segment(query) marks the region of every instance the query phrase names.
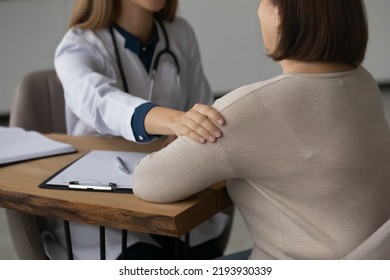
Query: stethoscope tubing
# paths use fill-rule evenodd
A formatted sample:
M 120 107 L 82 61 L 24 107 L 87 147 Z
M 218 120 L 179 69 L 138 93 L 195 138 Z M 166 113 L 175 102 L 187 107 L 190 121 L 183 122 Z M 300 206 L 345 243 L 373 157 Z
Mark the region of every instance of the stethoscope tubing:
M 154 59 L 150 75 L 151 79 L 150 84 L 148 95 L 148 100 L 151 101 L 153 96 L 154 87 L 157 70 L 161 57 L 165 54 L 169 55 L 172 59 L 177 71 L 176 72 L 176 82 L 179 89 L 181 88 L 180 79 L 180 69 L 178 60 L 176 56 L 170 49 L 169 38 L 166 30 L 164 26 L 160 21 L 156 21 L 160 27 L 164 36 L 165 44 L 165 48 L 157 53 Z M 117 62 L 121 77 L 125 92 L 129 93 L 129 88 L 126 79 L 116 40 L 114 34 L 112 26 L 110 25 L 109 30 L 112 40 L 115 52 Z M 181 96 L 179 92 L 179 103 L 181 107 Z

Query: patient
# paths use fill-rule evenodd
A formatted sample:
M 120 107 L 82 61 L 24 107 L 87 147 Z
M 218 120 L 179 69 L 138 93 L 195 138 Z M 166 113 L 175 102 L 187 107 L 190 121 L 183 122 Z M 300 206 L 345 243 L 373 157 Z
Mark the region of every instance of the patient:
M 213 106 L 225 116 L 226 124 L 223 128 L 223 137 L 214 144 L 199 144 L 181 137 L 164 149 L 142 160 L 135 171 L 134 193 L 142 199 L 154 202 L 165 203 L 182 200 L 216 182 L 226 179 L 228 192 L 244 218 L 255 244 L 249 259 L 340 259 L 359 245 L 390 217 L 390 131 L 384 116 L 380 94 L 375 80 L 361 64 L 364 58 L 368 39 L 368 30 L 363 0 L 262 0 L 258 11 L 265 48 L 269 56 L 280 64 L 283 74 L 272 79 L 252 84 L 238 89 L 217 100 Z

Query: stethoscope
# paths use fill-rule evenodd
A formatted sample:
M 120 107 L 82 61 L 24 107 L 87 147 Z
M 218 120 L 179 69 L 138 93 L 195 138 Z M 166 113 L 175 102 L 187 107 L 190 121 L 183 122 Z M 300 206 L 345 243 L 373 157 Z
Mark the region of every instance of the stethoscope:
M 162 30 L 165 42 L 165 48 L 157 53 L 153 62 L 150 76 L 151 78 L 148 95 L 148 100 L 151 101 L 153 96 L 155 80 L 157 70 L 160 60 L 163 55 L 169 55 L 172 59 L 176 68 L 176 79 L 177 87 L 179 91 L 179 104 L 181 105 L 181 100 L 180 90 L 181 86 L 180 81 L 180 69 L 177 57 L 170 49 L 170 46 L 167 32 L 164 26 L 160 21 L 156 21 Z M 118 66 L 125 91 L 129 94 L 129 88 L 125 76 L 117 44 L 114 34 L 112 26 L 111 25 L 109 29 L 115 51 L 115 54 Z

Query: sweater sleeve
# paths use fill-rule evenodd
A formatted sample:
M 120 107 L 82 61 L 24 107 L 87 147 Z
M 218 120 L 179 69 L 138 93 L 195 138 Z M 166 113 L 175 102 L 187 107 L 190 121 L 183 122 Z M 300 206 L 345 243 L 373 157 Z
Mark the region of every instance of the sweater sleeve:
M 180 136 L 177 140 L 165 148 L 148 156 L 140 161 L 135 170 L 133 189 L 135 195 L 144 200 L 160 203 L 168 203 L 178 201 L 186 198 L 193 194 L 205 189 L 214 183 L 233 177 L 233 171 L 228 162 L 223 151 L 218 143 L 214 143 L 200 144 Z

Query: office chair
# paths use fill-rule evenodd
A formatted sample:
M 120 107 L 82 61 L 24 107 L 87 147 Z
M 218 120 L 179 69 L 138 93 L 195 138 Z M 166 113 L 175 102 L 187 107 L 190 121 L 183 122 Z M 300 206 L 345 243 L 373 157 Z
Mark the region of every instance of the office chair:
M 63 89 L 61 84 L 56 74 L 55 70 L 45 70 L 30 73 L 23 78 L 18 85 L 16 91 L 12 104 L 10 114 L 10 126 L 22 127 L 27 130 L 33 130 L 45 133 L 55 132 L 56 133 L 66 133 L 65 112 L 65 105 Z M 6 214 L 10 233 L 17 255 L 21 259 L 48 259 L 44 251 L 41 239 L 41 233 L 44 228 L 44 218 L 7 209 Z M 225 211 L 230 217 L 230 221 L 227 227 L 218 239 L 218 243 L 223 252 L 225 249 L 230 235 L 233 217 L 234 207 L 230 207 Z
M 54 70 L 44 70 L 27 74 L 19 83 L 11 106 L 10 117 L 10 126 L 14 126 L 21 127 L 27 130 L 33 130 L 45 133 L 51 132 L 62 133 L 66 133 L 65 116 L 65 106 L 63 90 L 62 86 Z M 6 215 L 10 233 L 17 255 L 21 259 L 48 259 L 44 251 L 40 233 L 42 229 L 43 219 L 37 216 L 26 214 L 13 210 L 6 209 Z
M 31 73 L 25 76 L 18 85 L 16 91 L 11 108 L 10 117 L 10 126 L 18 126 L 28 130 L 33 130 L 45 133 L 53 132 L 58 133 L 66 133 L 65 114 L 65 104 L 62 86 L 54 70 L 44 70 Z

